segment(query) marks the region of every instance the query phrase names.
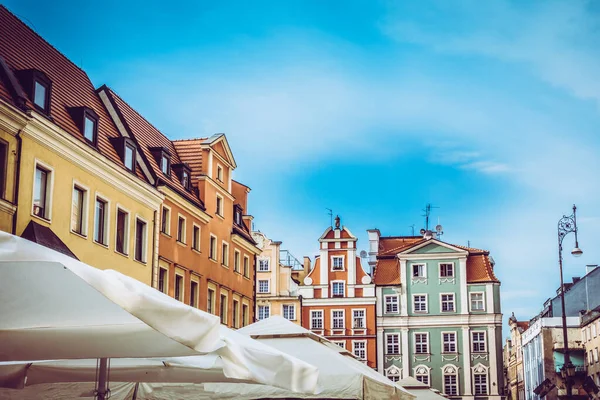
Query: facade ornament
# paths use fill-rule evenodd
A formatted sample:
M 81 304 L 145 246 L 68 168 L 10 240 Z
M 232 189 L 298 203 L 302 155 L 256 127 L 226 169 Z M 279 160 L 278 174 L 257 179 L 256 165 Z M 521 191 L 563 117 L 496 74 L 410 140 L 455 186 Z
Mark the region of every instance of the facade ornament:
M 339 215 L 336 215 L 335 222 L 335 229 L 340 229 L 340 219 Z

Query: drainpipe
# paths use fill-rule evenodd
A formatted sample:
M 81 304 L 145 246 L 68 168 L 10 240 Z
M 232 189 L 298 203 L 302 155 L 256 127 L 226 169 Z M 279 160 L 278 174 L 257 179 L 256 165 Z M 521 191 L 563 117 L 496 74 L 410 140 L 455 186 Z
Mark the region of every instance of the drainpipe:
M 12 223 L 12 228 L 11 233 L 16 236 L 18 209 L 19 190 L 20 184 L 21 158 L 22 140 L 21 134 L 22 129 L 17 132 L 16 137 L 17 141 L 16 166 L 14 188 L 13 199 L 13 203 L 17 208 L 13 214 Z
M 155 278 L 157 270 L 157 259 L 156 259 L 158 243 L 157 230 L 157 212 L 155 209 L 154 213 L 153 224 L 152 238 L 153 236 L 152 255 L 152 264 L 151 283 L 151 287 L 155 287 L 156 280 Z
M 256 323 L 256 312 L 257 306 L 256 299 L 257 283 L 256 266 L 257 258 L 256 253 L 253 258 L 254 260 L 253 267 L 254 265 L 253 272 L 253 305 L 252 309 L 253 317 L 252 321 Z

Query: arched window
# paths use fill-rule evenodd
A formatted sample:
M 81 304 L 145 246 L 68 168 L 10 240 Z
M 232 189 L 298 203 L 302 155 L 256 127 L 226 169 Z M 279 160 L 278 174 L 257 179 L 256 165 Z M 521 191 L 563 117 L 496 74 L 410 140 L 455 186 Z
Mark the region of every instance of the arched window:
M 430 370 L 427 366 L 421 365 L 420 365 L 414 368 L 414 375 L 417 380 L 429 386 L 431 385 L 430 380 Z
M 478 364 L 472 368 L 473 372 L 473 391 L 475 395 L 488 395 L 488 367 L 481 364 Z
M 458 370 L 456 366 L 449 364 L 442 368 L 443 376 L 443 383 L 444 394 L 451 396 L 458 396 Z
M 401 378 L 402 372 L 397 366 L 393 365 L 386 370 L 386 375 L 390 380 L 394 382 L 398 382 Z

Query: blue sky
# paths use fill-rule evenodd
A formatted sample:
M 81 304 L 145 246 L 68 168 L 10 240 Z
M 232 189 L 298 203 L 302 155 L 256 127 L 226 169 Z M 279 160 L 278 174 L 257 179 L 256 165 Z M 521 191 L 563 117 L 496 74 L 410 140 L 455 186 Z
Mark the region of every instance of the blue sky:
M 325 208 L 332 208 L 366 248 L 366 229 L 378 227 L 384 235 L 404 235 L 423 227 L 422 208 L 429 202 L 441 208 L 434 209 L 433 219 L 444 224 L 446 242 L 489 249 L 496 261 L 496 272 L 502 281 L 503 313 L 525 319 L 533 317 L 558 286 L 556 223 L 577 202 L 579 213 L 581 259 L 565 256 L 566 277 L 583 275 L 585 264 L 600 263 L 599 223 L 600 121 L 600 4 L 586 1 L 468 1 L 386 2 L 284 1 L 230 2 L 85 2 L 10 0 L 4 4 L 87 72 L 96 86 L 108 84 L 171 138 L 199 137 L 226 132 L 238 164 L 235 177 L 252 188 L 249 207 L 258 228 L 298 256 L 317 254 L 317 239 L 330 222 Z M 564 240 L 567 250 L 572 246 L 572 235 Z

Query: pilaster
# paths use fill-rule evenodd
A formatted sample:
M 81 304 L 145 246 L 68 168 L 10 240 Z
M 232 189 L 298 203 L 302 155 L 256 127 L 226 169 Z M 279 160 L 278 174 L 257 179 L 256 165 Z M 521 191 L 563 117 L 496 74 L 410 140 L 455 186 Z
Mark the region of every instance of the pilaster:
M 400 315 L 404 317 L 408 317 L 408 300 L 407 289 L 408 285 L 407 278 L 407 261 L 402 259 L 401 258 L 400 263 Z
M 469 312 L 468 302 L 469 302 L 468 296 L 467 285 L 467 269 L 466 265 L 467 261 L 466 257 L 462 257 L 459 259 L 460 277 L 460 295 L 461 299 L 460 301 L 461 307 L 460 314 L 468 314 Z
M 462 327 L 463 360 L 464 390 L 463 396 L 472 396 L 472 384 L 471 380 L 472 376 L 471 365 L 471 350 L 470 346 L 471 342 L 470 337 L 470 331 L 469 327 Z
M 409 328 L 401 328 L 401 343 L 402 365 L 402 369 L 403 371 L 402 376 L 405 377 L 411 376 L 410 371 L 410 354 L 411 352 L 409 346 Z
M 490 393 L 493 397 L 498 395 L 498 379 L 497 348 L 496 337 L 496 326 L 488 326 L 488 341 L 489 367 L 489 375 L 490 383 L 489 381 Z
M 378 327 L 376 336 L 377 338 L 377 369 L 379 373 L 384 374 L 384 345 L 385 347 L 384 338 L 384 332 L 383 328 Z

